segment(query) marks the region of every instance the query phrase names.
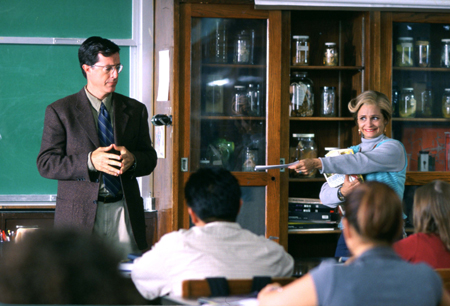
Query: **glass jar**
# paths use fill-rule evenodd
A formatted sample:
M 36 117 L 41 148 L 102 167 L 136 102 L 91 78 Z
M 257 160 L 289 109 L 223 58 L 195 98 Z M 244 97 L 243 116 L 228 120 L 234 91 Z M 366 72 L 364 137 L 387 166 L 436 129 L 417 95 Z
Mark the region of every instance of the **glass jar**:
M 399 89 L 397 85 L 397 82 L 394 81 L 393 83 L 392 92 L 392 102 L 393 112 L 392 116 L 394 117 L 398 117 L 399 115 L 399 104 L 400 94 Z
M 405 67 L 409 67 L 414 65 L 413 58 L 413 38 L 411 37 L 399 37 L 398 40 L 396 47 L 396 53 L 397 57 L 396 58 L 397 66 Z
M 234 58 L 233 62 L 236 63 L 249 63 L 251 47 L 250 38 L 246 30 L 242 30 L 237 36 L 235 43 L 234 50 Z
M 320 88 L 320 92 L 321 90 L 320 99 L 320 116 L 327 117 L 332 117 L 336 116 L 336 104 L 335 87 L 331 87 L 325 86 Z
M 405 118 L 412 118 L 416 116 L 416 107 L 417 105 L 416 100 L 414 94 L 413 88 L 403 88 L 399 105 L 399 113 L 400 117 Z
M 444 118 L 450 118 L 450 88 L 446 88 L 442 97 L 442 114 Z
M 231 110 L 234 115 L 238 116 L 247 115 L 248 109 L 248 98 L 245 86 L 237 85 L 235 86 L 234 87 L 234 93 L 232 103 L 232 108 Z
M 254 83 L 253 85 L 251 82 L 248 86 L 247 96 L 248 104 L 249 109 L 248 110 L 249 115 L 256 116 L 261 116 L 261 103 L 260 90 L 260 86 L 258 83 L 255 89 Z
M 450 171 L 450 132 L 444 132 L 445 138 L 445 159 L 446 171 Z
M 258 156 L 257 149 L 247 147 L 245 151 L 244 152 L 244 161 L 242 167 L 242 171 L 245 172 L 253 172 L 255 167 L 257 164 L 257 154 Z
M 294 133 L 292 137 L 297 138 L 298 143 L 293 156 L 292 161 L 303 160 L 301 159 L 317 158 L 317 148 L 314 139 L 315 134 L 298 134 Z M 296 177 L 309 177 L 307 178 L 315 177 L 317 170 L 316 168 L 307 175 L 300 173 L 296 173 L 295 171 L 291 172 L 291 176 Z
M 450 39 L 441 39 L 441 66 L 443 67 L 450 68 Z
M 207 75 L 205 102 L 205 113 L 208 115 L 220 115 L 224 113 L 223 100 L 224 95 L 223 92 L 223 87 L 220 80 L 223 80 L 223 76 L 218 74 Z
M 314 111 L 314 95 L 312 89 L 313 83 L 307 76 L 307 72 L 294 72 L 291 79 L 290 92 L 290 108 L 291 106 L 290 115 L 292 117 L 299 117 L 312 116 Z
M 323 63 L 324 66 L 337 66 L 338 64 L 338 53 L 336 45 L 336 43 L 332 42 L 325 42 L 324 50 Z
M 420 99 L 418 100 L 416 113 L 417 117 L 421 117 L 426 118 L 432 117 L 432 108 L 434 97 L 433 91 L 431 85 L 432 84 L 427 84 L 426 88 L 420 94 Z
M 226 21 L 223 19 L 216 19 L 215 22 L 213 31 L 212 36 L 210 48 L 211 57 L 211 61 L 217 63 L 227 63 L 227 51 L 228 47 L 227 40 L 227 30 Z
M 309 36 L 295 35 L 292 40 L 292 48 L 291 46 L 292 54 L 292 65 L 295 66 L 304 66 L 309 65 L 309 49 L 310 45 L 309 40 Z
M 419 67 L 430 67 L 430 44 L 427 38 L 418 38 L 415 45 L 416 45 L 416 62 Z

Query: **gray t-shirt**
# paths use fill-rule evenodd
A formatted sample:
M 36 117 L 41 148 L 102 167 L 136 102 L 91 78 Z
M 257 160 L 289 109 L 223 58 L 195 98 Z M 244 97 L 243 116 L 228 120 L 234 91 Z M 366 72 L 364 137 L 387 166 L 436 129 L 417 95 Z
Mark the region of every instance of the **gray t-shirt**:
M 353 262 L 347 265 L 339 264 L 329 261 L 310 271 L 316 288 L 318 299 L 318 304 L 330 306 L 337 305 L 355 306 L 366 305 L 427 306 L 439 304 L 442 296 L 442 281 L 432 268 L 424 264 L 411 264 L 404 261 L 389 247 L 376 247 L 365 252 Z

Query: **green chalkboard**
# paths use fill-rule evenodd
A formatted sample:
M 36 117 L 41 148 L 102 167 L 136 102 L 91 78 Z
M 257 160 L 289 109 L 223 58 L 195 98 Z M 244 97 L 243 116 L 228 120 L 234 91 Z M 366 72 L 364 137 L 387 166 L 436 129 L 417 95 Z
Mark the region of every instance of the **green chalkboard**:
M 49 37 L 72 38 L 86 38 L 95 35 L 105 37 L 111 39 L 128 39 L 132 38 L 132 0 L 0 0 L 0 36 L 15 37 Z
M 46 45 L 16 45 L 0 44 L 0 194 L 6 195 L 27 194 L 56 194 L 56 181 L 42 178 L 37 171 L 36 158 L 40 148 L 46 106 L 60 98 L 79 91 L 86 83 L 86 79 L 82 75 L 77 58 L 78 46 Z M 121 61 L 124 65 L 116 91 L 129 96 L 130 47 L 121 47 Z M 35 1 L 18 1 L 33 3 Z M 51 3 L 59 3 L 58 0 Z M 13 3 L 17 1 L 7 1 Z

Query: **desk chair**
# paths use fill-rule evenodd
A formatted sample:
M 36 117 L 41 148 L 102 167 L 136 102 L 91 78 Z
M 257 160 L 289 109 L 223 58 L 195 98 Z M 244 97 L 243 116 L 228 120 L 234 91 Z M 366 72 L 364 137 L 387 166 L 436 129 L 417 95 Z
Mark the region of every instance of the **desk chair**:
M 215 288 L 217 283 L 226 287 L 228 292 L 225 296 L 230 295 L 240 295 L 249 294 L 253 292 L 261 290 L 267 283 L 278 283 L 283 286 L 297 279 L 298 278 L 290 277 L 275 278 L 265 277 L 262 278 L 256 277 L 252 279 L 235 279 L 213 278 L 198 280 L 184 280 L 182 283 L 182 298 L 194 298 L 203 297 L 220 296 Z
M 450 269 L 435 269 L 435 271 L 439 274 L 442 279 L 444 287 L 449 293 L 450 291 Z

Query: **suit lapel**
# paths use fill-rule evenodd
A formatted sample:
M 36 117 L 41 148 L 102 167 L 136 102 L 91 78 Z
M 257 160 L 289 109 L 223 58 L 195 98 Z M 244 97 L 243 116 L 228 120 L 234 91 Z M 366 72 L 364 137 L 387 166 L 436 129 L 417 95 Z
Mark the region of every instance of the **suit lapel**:
M 114 112 L 114 128 L 115 142 L 118 146 L 123 145 L 123 139 L 124 135 L 128 122 L 129 118 L 129 114 L 127 112 L 127 101 L 116 94 L 114 92 L 112 97 Z
M 79 123 L 87 135 L 90 140 L 96 148 L 100 146 L 97 131 L 94 120 L 90 103 L 86 95 L 84 87 L 77 95 L 76 105 L 75 106 L 77 114 L 77 119 Z

